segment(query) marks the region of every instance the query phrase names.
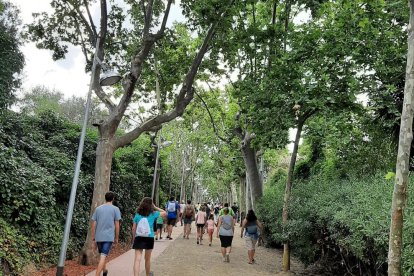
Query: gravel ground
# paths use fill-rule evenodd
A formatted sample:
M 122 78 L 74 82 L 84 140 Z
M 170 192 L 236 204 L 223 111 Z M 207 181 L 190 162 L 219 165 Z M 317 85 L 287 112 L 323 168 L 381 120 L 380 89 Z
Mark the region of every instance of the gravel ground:
M 230 263 L 223 263 L 220 251 L 220 242 L 214 233 L 213 243 L 211 247 L 208 246 L 207 237 L 205 235 L 203 245 L 197 245 L 194 232 L 191 234 L 189 240 L 179 237 L 156 259 L 152 263 L 152 269 L 155 275 L 187 275 L 191 276 L 200 275 L 229 275 L 240 276 L 259 275 L 263 276 L 268 275 L 297 275 L 318 276 L 322 275 L 305 269 L 303 265 L 295 260 L 291 260 L 291 273 L 285 273 L 281 272 L 281 251 L 262 247 L 256 248 L 255 265 L 248 264 L 247 253 L 244 243 L 244 239 L 240 238 L 240 229 L 236 227 L 236 234 L 233 240 L 233 247 L 230 256 Z

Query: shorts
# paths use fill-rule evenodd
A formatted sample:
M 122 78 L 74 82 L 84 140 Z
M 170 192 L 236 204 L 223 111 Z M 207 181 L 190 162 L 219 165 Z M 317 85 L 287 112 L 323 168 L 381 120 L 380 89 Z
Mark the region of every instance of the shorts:
M 208 234 L 212 234 L 211 235 L 214 233 L 214 229 L 208 229 Z
M 103 256 L 108 256 L 110 250 L 113 242 L 96 242 L 99 254 Z
M 233 238 L 233 236 L 225 236 L 219 235 L 221 244 L 221 248 L 222 247 L 224 248 L 231 247 Z
M 258 239 L 257 235 L 246 235 L 245 238 L 246 249 L 249 250 L 255 250 L 256 244 Z
M 205 224 L 197 224 L 197 229 L 200 229 L 204 228 Z
M 175 225 L 176 224 L 176 220 L 178 219 L 174 218 L 170 218 L 172 219 L 168 218 L 167 221 L 167 225 Z
M 157 228 L 156 226 L 157 230 L 161 230 L 163 228 L 163 224 L 156 224 Z
M 135 237 L 134 241 L 133 246 L 132 248 L 136 250 L 141 249 L 145 249 L 150 250 L 154 248 L 154 238 L 152 237 L 141 237 L 137 236 L 139 237 Z
M 184 224 L 191 224 L 192 222 L 192 218 L 187 218 L 185 216 L 183 220 Z

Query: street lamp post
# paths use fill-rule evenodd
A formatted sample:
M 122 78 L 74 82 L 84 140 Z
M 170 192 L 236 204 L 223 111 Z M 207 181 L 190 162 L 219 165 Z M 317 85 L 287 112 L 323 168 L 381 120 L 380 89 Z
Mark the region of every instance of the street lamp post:
M 161 135 L 161 131 L 160 134 L 158 138 L 156 154 L 155 166 L 154 171 L 153 177 L 152 190 L 151 197 L 155 202 L 155 197 L 154 199 L 157 184 L 157 180 L 159 167 L 159 159 L 160 149 L 163 147 L 169 146 L 172 142 L 170 141 L 166 141 L 163 143 L 161 143 L 162 139 Z
M 56 276 L 62 276 L 64 269 L 64 265 L 68 243 L 71 225 L 73 214 L 76 192 L 79 180 L 80 168 L 81 164 L 84 145 L 85 136 L 89 117 L 89 112 L 91 103 L 93 84 L 96 74 L 97 63 L 101 63 L 97 56 L 98 51 L 99 47 L 100 39 L 98 36 L 96 43 L 91 72 L 91 77 L 84 114 L 84 118 L 81 132 L 77 155 L 69 202 L 65 225 L 64 229 L 64 233 L 61 245 L 58 264 L 57 269 Z M 118 75 L 111 74 L 113 75 L 106 77 L 105 76 L 100 80 L 102 85 L 113 85 L 121 79 Z

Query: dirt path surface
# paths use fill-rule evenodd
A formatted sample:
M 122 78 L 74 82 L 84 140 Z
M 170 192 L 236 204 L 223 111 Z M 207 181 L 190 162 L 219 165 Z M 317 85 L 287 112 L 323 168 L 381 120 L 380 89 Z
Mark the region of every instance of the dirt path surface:
M 156 241 L 152 256 L 151 269 L 155 276 L 163 275 L 164 276 L 228 276 L 241 276 L 263 276 L 272 275 L 283 276 L 281 275 L 319 276 L 323 275 L 304 268 L 302 264 L 293 259 L 291 263 L 291 272 L 287 273 L 281 272 L 281 251 L 262 247 L 257 248 L 255 257 L 256 263 L 252 265 L 247 263 L 247 252 L 245 248 L 244 239 L 240 238 L 240 228 L 236 227 L 236 234 L 233 240 L 233 248 L 230 257 L 230 263 L 223 263 L 220 251 L 220 240 L 214 235 L 213 243 L 211 247 L 208 246 L 207 237 L 205 235 L 203 245 L 197 245 L 196 240 L 195 233 L 192 233 L 189 240 L 182 238 L 183 227 L 175 227 L 172 235 L 174 239 L 171 241 L 164 240 L 160 241 Z M 134 257 L 134 250 L 129 250 L 128 252 L 112 260 L 108 264 L 109 275 L 120 276 L 128 276 L 133 275 L 132 269 Z M 144 269 L 144 260 L 142 260 L 140 276 L 145 275 Z M 95 272 L 91 272 L 87 276 L 94 276 Z M 196 230 L 193 224 L 193 232 Z
M 152 269 L 155 275 L 186 275 L 190 276 L 214 275 L 255 276 L 259 275 L 263 276 L 268 275 L 299 275 L 316 276 L 320 275 L 305 269 L 303 265 L 292 259 L 291 269 L 290 273 L 281 273 L 281 252 L 277 250 L 260 247 L 256 248 L 255 264 L 251 265 L 247 263 L 247 253 L 244 243 L 244 239 L 240 238 L 240 228 L 237 227 L 235 236 L 233 242 L 232 252 L 230 255 L 230 263 L 223 263 L 220 251 L 220 242 L 214 233 L 213 243 L 211 247 L 208 246 L 207 237 L 205 235 L 203 245 L 197 245 L 194 232 L 191 234 L 189 240 L 183 239 L 181 236 L 174 240 L 152 263 Z M 182 231 L 181 227 L 175 230 Z M 195 230 L 193 225 L 193 232 Z

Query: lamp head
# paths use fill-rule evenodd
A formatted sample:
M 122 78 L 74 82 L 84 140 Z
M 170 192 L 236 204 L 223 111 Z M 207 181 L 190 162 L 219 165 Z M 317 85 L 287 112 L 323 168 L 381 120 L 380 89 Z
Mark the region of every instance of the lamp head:
M 110 86 L 115 84 L 119 82 L 122 78 L 117 72 L 113 71 L 104 71 L 100 78 L 100 85 L 103 86 Z

